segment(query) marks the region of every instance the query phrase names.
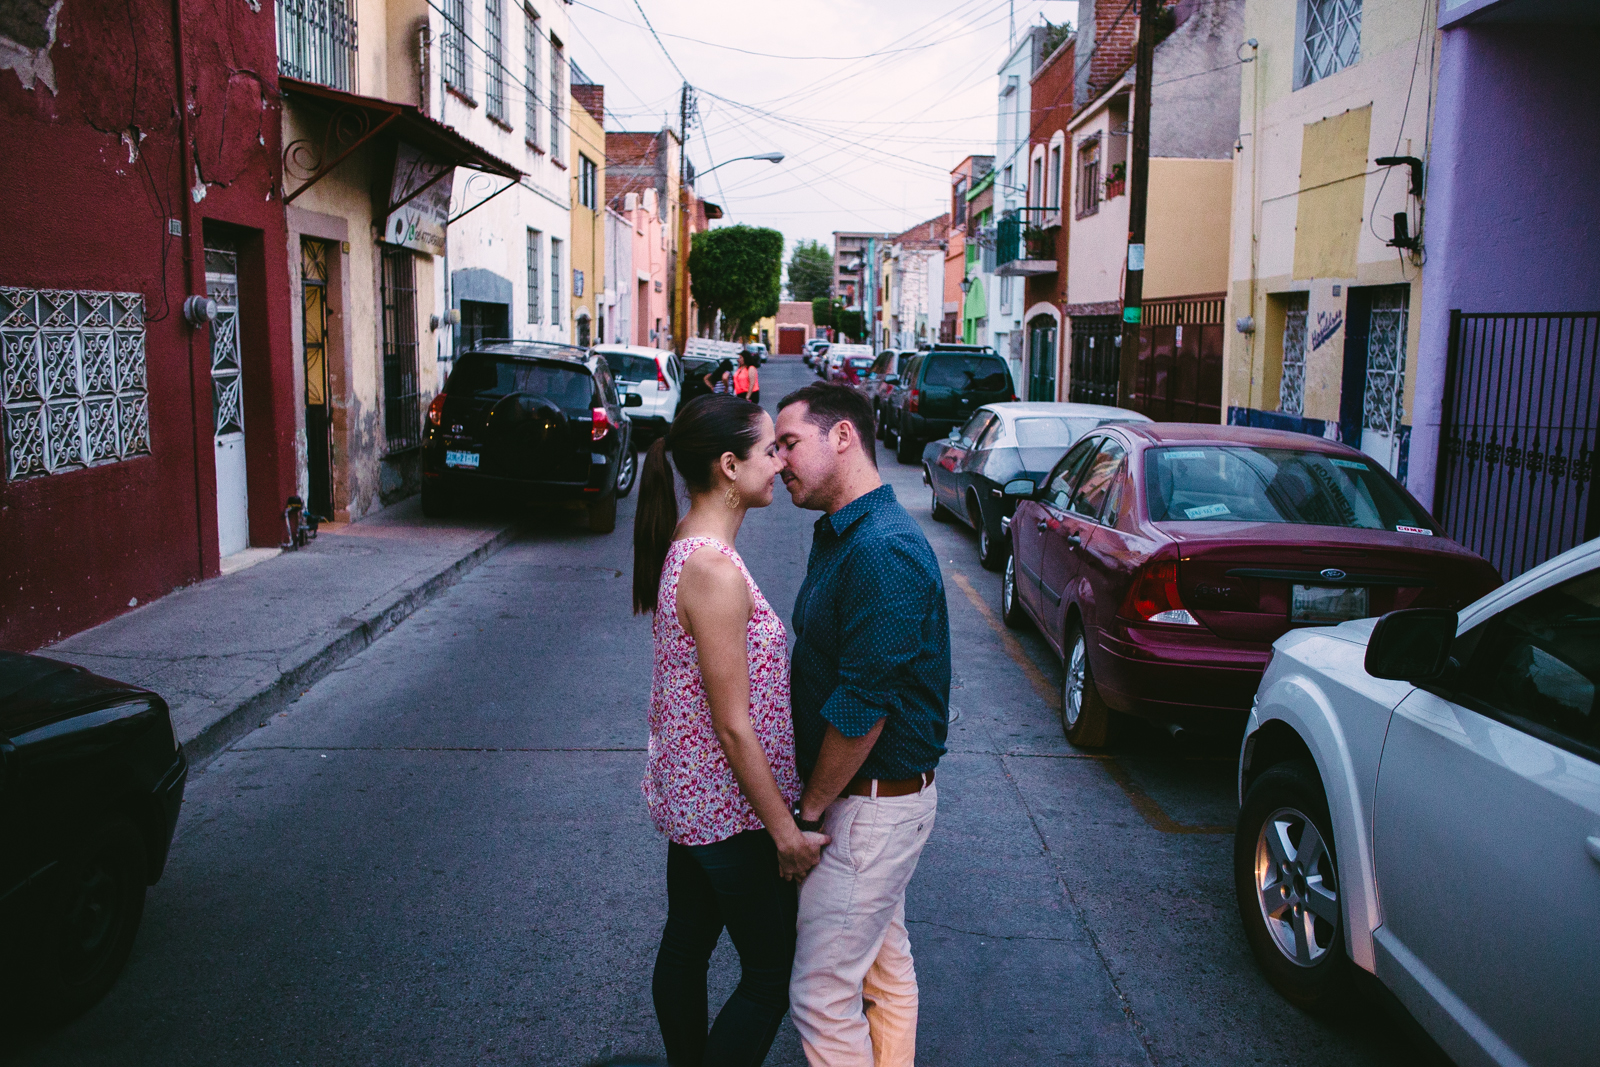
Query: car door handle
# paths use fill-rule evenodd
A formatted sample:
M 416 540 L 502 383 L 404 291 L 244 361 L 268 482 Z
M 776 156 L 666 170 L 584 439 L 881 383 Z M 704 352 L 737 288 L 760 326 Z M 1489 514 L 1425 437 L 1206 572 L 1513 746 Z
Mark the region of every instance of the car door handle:
M 1588 853 L 1591 859 L 1600 864 L 1600 835 L 1595 835 L 1587 838 L 1586 847 Z
M 1036 529 L 1040 532 L 1046 532 L 1049 528 L 1049 524 L 1047 520 L 1042 520 L 1042 519 L 1036 522 Z
M 1074 532 L 1067 536 L 1066 541 L 1070 547 L 1078 548 L 1082 547 L 1082 538 L 1078 533 Z

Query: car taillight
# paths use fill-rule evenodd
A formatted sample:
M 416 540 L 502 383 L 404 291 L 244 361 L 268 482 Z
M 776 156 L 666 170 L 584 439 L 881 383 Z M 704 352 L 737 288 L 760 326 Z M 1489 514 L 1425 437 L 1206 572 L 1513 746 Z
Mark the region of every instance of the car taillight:
M 597 441 L 601 440 L 609 433 L 611 426 L 607 411 L 604 407 L 593 407 L 592 412 L 592 440 Z
M 919 408 L 919 391 L 915 389 L 910 389 L 907 407 L 909 412 L 917 412 Z
M 1152 561 L 1143 567 L 1132 584 L 1123 604 L 1123 615 L 1142 621 L 1187 625 L 1200 625 L 1182 603 L 1178 585 L 1178 561 L 1169 559 Z
M 442 421 L 442 415 L 447 395 L 441 392 L 431 402 L 427 411 L 427 422 L 434 426 L 439 426 Z
M 670 385 L 664 374 L 664 372 L 658 365 L 657 384 L 657 391 L 670 391 Z

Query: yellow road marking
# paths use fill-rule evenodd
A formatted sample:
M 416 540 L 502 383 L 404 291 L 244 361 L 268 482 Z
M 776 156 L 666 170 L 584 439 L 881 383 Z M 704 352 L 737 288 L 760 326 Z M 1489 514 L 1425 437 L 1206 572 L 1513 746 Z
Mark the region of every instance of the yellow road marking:
M 1061 706 L 1061 694 L 1028 655 L 1016 638 L 983 600 L 965 574 L 951 570 L 950 577 L 1001 640 L 1002 646 L 1049 708 L 1059 713 Z M 1136 811 L 1152 829 L 1165 834 L 1206 835 L 1232 833 L 1234 828 L 1223 826 L 1194 826 L 1174 821 L 1133 779 L 1125 767 L 1108 754 L 1084 754 L 1096 760 L 1125 794 Z

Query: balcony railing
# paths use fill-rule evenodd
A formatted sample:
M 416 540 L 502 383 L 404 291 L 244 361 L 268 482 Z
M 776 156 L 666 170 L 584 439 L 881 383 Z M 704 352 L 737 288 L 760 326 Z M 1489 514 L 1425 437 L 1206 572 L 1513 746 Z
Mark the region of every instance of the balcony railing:
M 1055 251 L 1058 227 L 1042 228 L 1025 222 L 1025 215 L 1030 212 L 1043 215 L 1055 212 L 1054 208 L 1021 208 L 1003 215 L 996 226 L 995 239 L 996 273 L 1011 276 L 1051 273 L 1056 271 Z
M 277 30 L 280 75 L 301 79 L 352 93 L 357 90 L 357 25 L 354 0 L 277 0 Z

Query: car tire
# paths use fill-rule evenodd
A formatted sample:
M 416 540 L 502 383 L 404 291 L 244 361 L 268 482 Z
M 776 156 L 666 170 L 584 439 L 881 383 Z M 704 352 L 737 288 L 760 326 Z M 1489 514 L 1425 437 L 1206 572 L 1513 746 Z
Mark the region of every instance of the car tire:
M 455 494 L 442 484 L 442 479 L 424 479 L 420 493 L 420 505 L 424 516 L 431 518 L 446 518 L 455 510 Z
M 609 534 L 615 530 L 618 503 L 616 494 L 609 494 L 587 506 L 587 527 L 590 533 Z
M 1014 554 L 1008 553 L 1003 567 L 1001 587 L 1001 617 L 1006 626 L 1014 629 L 1023 627 L 1028 620 L 1017 593 L 1016 586 L 1016 566 Z
M 1088 656 L 1088 644 L 1085 630 L 1080 622 L 1074 622 L 1068 630 L 1064 648 L 1061 720 L 1066 739 L 1076 746 L 1084 748 L 1101 748 L 1109 741 L 1113 713 L 1100 697 L 1093 678 Z
M 1339 893 L 1336 846 L 1324 787 L 1314 765 L 1308 760 L 1294 760 L 1269 766 L 1250 786 L 1239 814 L 1234 843 L 1234 869 L 1237 904 L 1247 938 L 1260 970 L 1283 997 L 1302 1008 L 1315 1012 L 1335 1009 L 1345 1002 L 1353 987 L 1351 969 L 1345 952 L 1343 903 Z
M 45 920 L 34 933 L 35 967 L 23 993 L 36 1021 L 53 1026 L 77 1017 L 104 997 L 116 981 L 131 954 L 145 903 L 147 872 L 144 839 L 131 819 L 118 815 L 101 824 L 61 866 L 59 892 L 52 894 Z
M 933 481 L 931 471 L 924 466 L 924 479 L 929 489 L 930 497 L 930 511 L 932 519 L 939 523 L 947 523 L 953 518 L 953 514 L 940 502 Z
M 637 481 L 638 467 L 638 458 L 630 440 L 623 450 L 620 458 L 616 486 L 616 497 L 620 498 L 625 497 L 629 494 Z
M 975 498 L 968 504 L 977 529 L 979 562 L 984 569 L 992 571 L 1000 571 L 1004 567 L 1009 546 L 1006 540 L 992 536 L 989 523 L 980 501 Z
M 896 458 L 899 463 L 909 465 L 917 463 L 920 458 L 920 446 L 916 439 L 906 433 L 903 426 L 896 434 Z

